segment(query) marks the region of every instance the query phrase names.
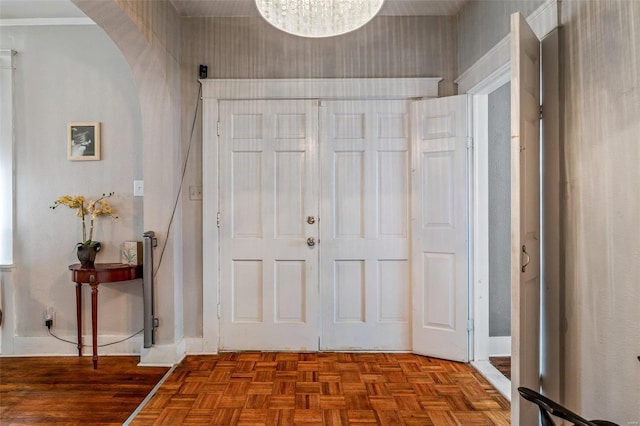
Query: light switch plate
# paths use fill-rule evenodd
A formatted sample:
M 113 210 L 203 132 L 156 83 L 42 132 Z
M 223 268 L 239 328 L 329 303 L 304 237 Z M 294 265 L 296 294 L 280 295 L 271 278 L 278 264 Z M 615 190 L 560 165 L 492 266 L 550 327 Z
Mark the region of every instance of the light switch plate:
M 189 189 L 189 199 L 192 200 L 202 200 L 202 186 L 190 186 Z
M 144 196 L 144 184 L 143 180 L 134 180 L 133 189 L 133 195 L 141 197 Z

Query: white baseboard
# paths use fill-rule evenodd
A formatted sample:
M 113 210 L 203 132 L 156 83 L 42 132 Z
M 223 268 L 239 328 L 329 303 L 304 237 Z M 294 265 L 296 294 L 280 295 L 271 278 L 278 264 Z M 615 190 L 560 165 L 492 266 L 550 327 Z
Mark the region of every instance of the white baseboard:
M 56 339 L 50 336 L 26 337 L 20 336 L 13 336 L 13 343 L 12 352 L 3 352 L 2 356 L 77 356 L 78 352 L 76 344 L 64 342 Z M 103 347 L 98 347 L 98 355 L 139 355 L 143 340 L 143 335 L 137 335 L 126 341 Z M 100 335 L 98 339 L 98 345 L 119 341 L 129 336 L 125 335 Z M 83 355 L 92 355 L 92 339 L 90 334 L 83 336 Z M 69 336 L 66 335 L 58 337 L 71 341 L 77 341 L 77 335 Z
M 511 382 L 488 361 L 472 361 L 471 363 L 474 368 L 493 386 L 497 389 L 499 393 L 505 397 L 509 401 L 511 401 Z
M 170 367 L 180 362 L 184 357 L 186 353 L 186 344 L 184 339 L 176 343 L 165 345 L 155 345 L 150 348 L 142 348 L 140 355 L 141 355 L 140 366 L 155 366 Z
M 488 350 L 489 356 L 510 356 L 511 352 L 511 336 L 499 336 L 497 337 L 489 337 L 488 344 Z

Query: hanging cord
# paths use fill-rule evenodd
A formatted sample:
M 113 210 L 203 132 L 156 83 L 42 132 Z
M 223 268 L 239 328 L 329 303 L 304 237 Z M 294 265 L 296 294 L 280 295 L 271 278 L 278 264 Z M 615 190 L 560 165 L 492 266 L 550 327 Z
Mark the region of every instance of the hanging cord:
M 200 84 L 197 97 L 196 98 L 196 104 L 192 123 L 187 151 L 184 162 L 178 190 L 168 226 L 164 241 L 161 250 L 157 266 L 154 271 L 153 277 L 155 279 L 160 269 L 168 239 L 169 234 L 174 218 L 177 207 L 181 194 L 185 176 L 189 158 L 193 141 L 193 137 L 200 103 L 200 99 L 202 92 L 202 85 Z
M 123 342 L 132 338 L 137 335 L 142 333 L 145 329 L 142 329 L 137 332 L 127 337 L 117 341 L 112 342 L 99 345 L 96 346 L 98 347 L 104 347 L 117 344 Z M 49 335 L 61 341 L 72 344 L 77 346 L 78 343 L 73 341 L 67 340 L 56 335 L 52 332 L 50 328 L 48 328 L 48 331 Z M 82 347 L 89 347 L 93 345 L 89 345 L 83 344 Z

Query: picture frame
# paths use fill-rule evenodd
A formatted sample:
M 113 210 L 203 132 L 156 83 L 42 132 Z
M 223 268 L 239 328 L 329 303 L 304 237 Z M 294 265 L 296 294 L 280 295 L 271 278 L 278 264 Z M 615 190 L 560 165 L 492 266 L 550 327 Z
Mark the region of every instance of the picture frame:
M 68 139 L 67 144 L 68 160 L 74 161 L 101 160 L 101 122 L 73 122 L 68 124 Z

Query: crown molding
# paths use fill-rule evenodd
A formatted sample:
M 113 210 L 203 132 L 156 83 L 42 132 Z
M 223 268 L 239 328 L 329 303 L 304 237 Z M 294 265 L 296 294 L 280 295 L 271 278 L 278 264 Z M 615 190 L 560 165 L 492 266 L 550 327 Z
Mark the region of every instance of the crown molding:
M 203 99 L 352 99 L 405 99 L 438 97 L 438 83 L 442 78 L 339 78 L 317 79 L 201 79 L 203 88 Z

